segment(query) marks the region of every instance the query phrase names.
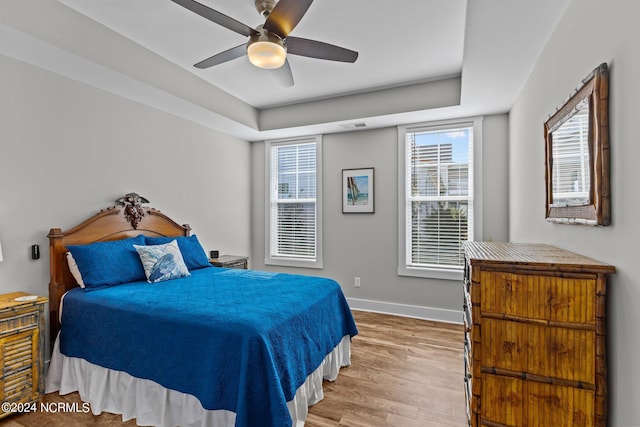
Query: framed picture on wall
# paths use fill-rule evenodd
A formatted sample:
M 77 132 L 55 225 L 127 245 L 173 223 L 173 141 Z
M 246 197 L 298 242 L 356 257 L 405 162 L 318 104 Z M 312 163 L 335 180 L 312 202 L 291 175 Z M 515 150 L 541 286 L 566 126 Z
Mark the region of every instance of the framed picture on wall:
M 342 213 L 374 213 L 374 168 L 363 168 L 359 169 L 342 169 Z

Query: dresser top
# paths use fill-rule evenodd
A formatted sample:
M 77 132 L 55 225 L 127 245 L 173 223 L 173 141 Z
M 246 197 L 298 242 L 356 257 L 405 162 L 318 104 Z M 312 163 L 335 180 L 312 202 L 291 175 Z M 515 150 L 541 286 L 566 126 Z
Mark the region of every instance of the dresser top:
M 468 241 L 464 243 L 463 248 L 472 265 L 493 265 L 497 266 L 505 264 L 533 268 L 555 269 L 559 271 L 566 271 L 592 273 L 615 273 L 615 267 L 581 255 L 546 244 L 532 243 L 479 242 Z
M 17 308 L 19 307 L 45 303 L 49 300 L 45 297 L 37 296 L 33 295 L 23 292 L 10 292 L 12 293 L 0 294 L 0 309 L 13 308 Z

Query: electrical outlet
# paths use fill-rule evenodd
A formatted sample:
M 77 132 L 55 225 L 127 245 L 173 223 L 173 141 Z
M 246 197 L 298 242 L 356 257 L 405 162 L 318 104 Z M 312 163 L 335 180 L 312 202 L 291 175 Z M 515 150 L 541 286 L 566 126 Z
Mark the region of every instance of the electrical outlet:
M 354 280 L 354 287 L 359 288 L 361 287 L 361 278 L 359 277 L 355 277 Z

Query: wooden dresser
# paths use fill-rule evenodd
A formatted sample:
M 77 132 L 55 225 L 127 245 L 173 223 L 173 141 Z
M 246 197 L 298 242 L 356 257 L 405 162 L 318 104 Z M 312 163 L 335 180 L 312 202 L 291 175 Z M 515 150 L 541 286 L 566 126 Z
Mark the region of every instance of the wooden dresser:
M 44 308 L 47 298 L 31 296 L 23 292 L 14 292 L 0 295 L 0 367 L 2 374 L 0 382 L 0 396 L 3 403 L 0 413 L 0 418 L 21 410 L 25 404 L 34 404 L 39 401 L 44 390 L 43 363 L 44 339 Z
M 614 267 L 549 245 L 482 242 L 466 242 L 464 248 L 466 257 L 464 286 L 465 358 L 465 386 L 470 426 L 547 426 L 551 427 L 572 426 L 607 426 L 607 385 L 605 331 L 605 303 L 607 275 L 616 272 Z

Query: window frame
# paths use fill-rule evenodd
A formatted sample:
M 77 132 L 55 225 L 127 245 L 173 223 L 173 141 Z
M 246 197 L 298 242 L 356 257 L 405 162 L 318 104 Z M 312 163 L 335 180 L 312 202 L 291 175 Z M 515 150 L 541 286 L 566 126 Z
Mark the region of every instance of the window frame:
M 473 212 L 472 225 L 473 234 L 468 240 L 482 240 L 482 121 L 483 117 L 466 118 L 428 122 L 402 126 L 398 126 L 398 275 L 403 276 L 429 278 L 461 281 L 463 276 L 463 266 L 455 267 L 420 267 L 407 264 L 407 215 L 406 211 L 407 201 L 406 185 L 408 172 L 406 162 L 407 134 L 411 133 L 444 130 L 451 128 L 471 127 L 473 131 L 471 168 L 472 166 L 472 184 L 473 188 L 472 201 Z
M 313 268 L 319 269 L 323 268 L 322 241 L 322 151 L 322 135 L 311 135 L 313 136 L 281 139 L 265 141 L 265 256 L 264 261 L 265 265 L 272 265 L 290 267 Z M 315 143 L 316 147 L 316 184 L 315 207 L 315 258 L 302 258 L 272 255 L 271 250 L 271 240 L 272 208 L 271 210 L 272 196 L 271 191 L 273 187 L 271 181 L 272 172 L 271 155 L 272 147 L 281 146 Z

